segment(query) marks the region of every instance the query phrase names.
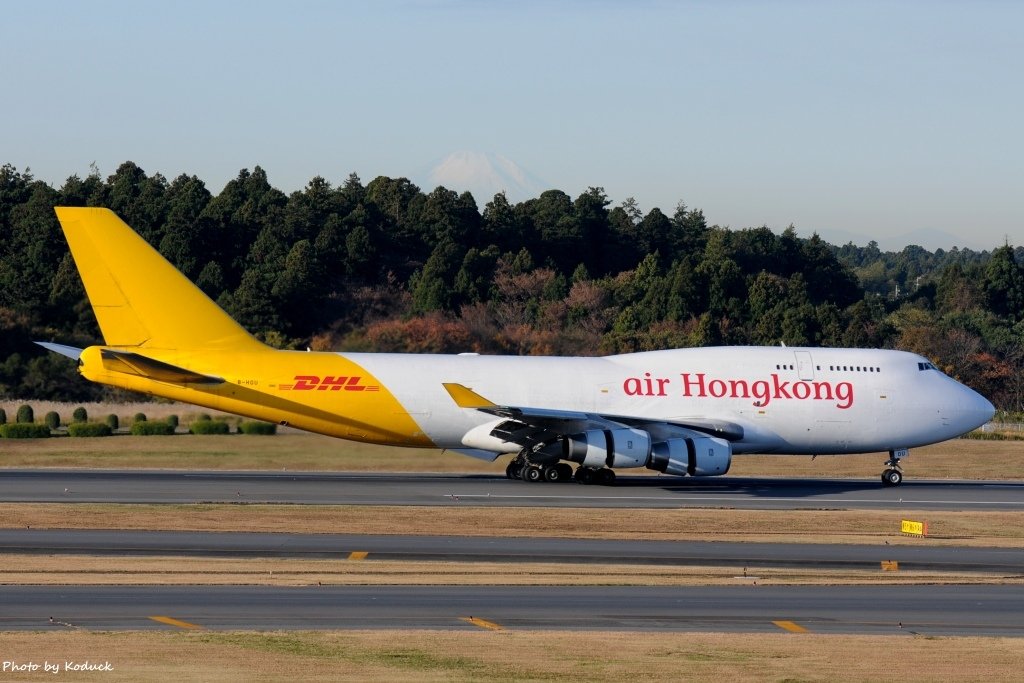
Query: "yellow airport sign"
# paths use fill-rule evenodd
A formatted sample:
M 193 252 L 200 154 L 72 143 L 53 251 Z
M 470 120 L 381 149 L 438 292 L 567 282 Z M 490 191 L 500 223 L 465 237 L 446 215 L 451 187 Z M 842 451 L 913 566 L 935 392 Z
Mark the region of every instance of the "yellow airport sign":
M 923 522 L 908 520 L 901 520 L 901 533 L 916 536 L 927 536 L 928 534 L 927 522 Z

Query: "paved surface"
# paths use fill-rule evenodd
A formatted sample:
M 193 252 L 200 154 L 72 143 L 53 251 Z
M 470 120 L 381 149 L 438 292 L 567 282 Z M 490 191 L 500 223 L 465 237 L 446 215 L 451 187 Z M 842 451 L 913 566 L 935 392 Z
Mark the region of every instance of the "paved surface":
M 225 502 L 316 504 L 513 506 L 534 507 L 662 508 L 722 506 L 750 509 L 857 508 L 893 508 L 975 510 L 1024 510 L 1024 483 L 971 481 L 906 481 L 901 487 L 884 488 L 878 480 L 735 478 L 690 479 L 670 477 L 620 477 L 616 485 L 608 487 L 510 481 L 501 477 L 474 475 L 243 472 L 45 470 L 0 470 L 0 502 L 210 503 Z
M 54 630 L 77 628 L 97 630 L 148 629 L 382 629 L 415 628 L 438 629 L 530 629 L 767 632 L 794 631 L 906 635 L 1024 635 L 1024 593 L 1019 586 L 773 586 L 651 588 L 647 587 L 421 587 L 397 586 L 301 587 L 80 587 L 0 586 L 0 630 Z
M 800 544 L 541 538 L 264 533 L 230 533 L 143 531 L 0 529 L 0 559 L 6 553 L 247 557 L 286 557 L 346 559 L 351 553 L 367 553 L 368 560 L 385 560 L 595 563 L 745 567 L 780 567 L 881 570 L 880 562 L 897 561 L 901 570 L 925 570 L 987 572 L 1009 576 L 1024 575 L 1024 549 L 870 545 Z
M 495 587 L 440 586 L 304 587 L 226 586 L 0 586 L 0 629 L 344 629 L 349 628 L 528 629 L 596 629 L 761 632 L 785 630 L 836 633 L 1000 635 L 1024 636 L 1024 591 L 1018 585 L 641 587 Z M 1024 485 L 1011 482 L 908 481 L 892 490 L 874 481 L 805 479 L 731 478 L 692 480 L 662 477 L 627 477 L 613 487 L 524 483 L 490 476 L 245 472 L 0 470 L 0 501 L 146 503 L 259 502 L 268 503 L 629 508 L 727 507 L 755 509 L 847 508 L 1024 510 Z M 643 564 L 712 564 L 723 566 L 877 567 L 881 561 L 897 561 L 902 569 L 936 569 L 993 572 L 1007 576 L 1024 574 L 1024 552 L 1010 549 L 930 548 L 926 546 L 859 546 L 443 537 L 32 530 L 0 530 L 0 554 L 20 552 L 335 557 L 363 551 L 373 558 L 634 563 Z

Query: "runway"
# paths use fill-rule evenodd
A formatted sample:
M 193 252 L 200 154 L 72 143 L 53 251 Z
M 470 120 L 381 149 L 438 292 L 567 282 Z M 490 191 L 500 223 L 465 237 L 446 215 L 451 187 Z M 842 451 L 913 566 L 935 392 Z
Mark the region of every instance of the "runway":
M 0 586 L 0 630 L 45 630 L 235 629 L 254 630 L 299 629 L 530 629 L 684 631 L 849 633 L 904 635 L 1024 635 L 1024 592 L 1017 586 L 757 586 L 726 587 L 578 587 L 322 586 L 293 588 L 244 586 L 108 587 L 79 587 Z
M 708 479 L 639 476 L 620 477 L 614 486 L 585 486 L 573 483 L 528 483 L 487 475 L 385 474 L 256 472 L 71 470 L 11 470 L 0 470 L 0 502 L 199 503 L 233 502 L 326 505 L 374 505 L 629 508 L 727 507 L 746 509 L 804 509 L 809 508 L 963 510 L 1024 510 L 1024 483 L 993 481 L 930 481 L 909 479 L 897 488 L 884 488 L 878 480 L 749 478 L 727 476 Z
M 498 574 L 492 586 L 0 586 L 0 630 L 98 629 L 529 629 L 769 632 L 1024 636 L 1024 594 L 1019 585 L 807 586 L 504 586 Z M 754 509 L 853 508 L 961 510 L 1024 510 L 1024 486 L 1012 482 L 910 481 L 890 490 L 873 481 L 826 479 L 725 478 L 694 480 L 658 477 L 623 477 L 615 487 L 529 483 L 479 475 L 57 470 L 1 470 L 0 502 L 111 503 L 285 503 L 311 505 L 379 505 L 633 508 L 724 507 Z M 633 564 L 641 576 L 645 566 L 666 565 L 761 567 L 876 569 L 883 562 L 897 562 L 901 570 L 980 572 L 1007 577 L 1024 576 L 1024 551 L 1016 549 L 935 548 L 924 545 L 889 546 L 430 536 L 0 529 L 0 555 L 31 553 L 119 556 L 138 555 L 335 558 L 343 560 L 357 552 L 363 559 L 473 561 L 515 562 Z
M 897 562 L 902 570 L 994 573 L 1006 576 L 1024 574 L 1024 549 L 825 544 L 715 542 L 453 536 L 192 532 L 168 531 L 0 529 L 0 554 L 82 554 L 112 556 L 149 556 L 268 557 L 347 559 L 353 552 L 368 560 L 482 562 L 612 563 L 638 565 L 677 565 L 725 567 L 880 570 L 880 562 Z

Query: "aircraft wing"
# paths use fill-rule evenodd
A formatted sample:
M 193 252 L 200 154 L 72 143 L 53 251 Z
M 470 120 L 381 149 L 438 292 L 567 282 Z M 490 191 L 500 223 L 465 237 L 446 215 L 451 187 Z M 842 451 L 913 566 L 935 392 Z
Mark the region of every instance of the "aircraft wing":
M 528 448 L 541 444 L 549 443 L 562 437 L 594 429 L 598 430 L 631 427 L 646 430 L 661 440 L 698 432 L 732 441 L 741 440 L 745 434 L 742 426 L 730 422 L 703 418 L 686 418 L 666 420 L 656 420 L 633 416 L 622 416 L 566 410 L 557 410 L 519 406 L 498 405 L 460 384 L 444 383 L 444 387 L 459 407 L 476 410 L 506 419 L 495 426 L 490 433 L 493 437 Z

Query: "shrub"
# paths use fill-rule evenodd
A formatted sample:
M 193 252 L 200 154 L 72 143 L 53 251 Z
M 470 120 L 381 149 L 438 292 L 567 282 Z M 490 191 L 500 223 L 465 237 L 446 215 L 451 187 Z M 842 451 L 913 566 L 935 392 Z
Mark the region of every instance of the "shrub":
M 165 421 L 176 429 L 179 425 L 179 419 L 177 415 L 172 414 L 167 417 Z
M 230 433 L 230 426 L 227 422 L 220 420 L 208 420 L 198 420 L 190 425 L 189 432 L 193 434 L 226 434 Z
M 58 429 L 60 425 L 60 418 L 59 414 L 53 411 L 47 412 L 44 418 L 44 422 L 49 429 L 54 430 Z
M 971 432 L 961 435 L 960 439 L 967 439 L 989 441 L 1015 441 L 1024 440 L 1019 433 L 1013 433 L 975 430 Z
M 85 408 L 80 406 L 73 411 L 72 418 L 73 423 L 84 423 L 88 421 L 88 417 L 87 412 Z
M 113 431 L 119 429 L 119 417 L 115 414 L 109 414 L 105 419 L 105 424 Z
M 45 424 L 25 423 L 13 423 L 9 424 L 0 425 L 0 437 L 7 438 L 45 438 L 50 436 L 50 429 Z
M 130 431 L 132 435 L 141 435 L 145 436 L 154 435 L 174 435 L 174 428 L 166 422 L 160 421 L 148 421 L 142 420 L 140 421 L 134 421 L 131 426 Z
M 255 435 L 271 435 L 276 434 L 276 424 L 259 421 L 244 421 L 239 424 L 238 431 L 241 433 Z
M 147 418 L 144 413 L 139 412 L 134 415 L 132 419 L 133 419 L 133 423 L 138 422 L 146 422 Z
M 30 405 L 25 404 L 18 407 L 16 418 L 16 423 L 34 423 L 34 411 Z
M 209 421 L 213 418 L 208 414 L 202 413 L 204 414 L 200 414 L 197 418 L 197 421 Z
M 68 427 L 68 434 L 72 437 L 98 437 L 111 436 L 113 432 L 107 424 L 101 423 L 73 422 Z
M 7 422 L 7 417 L 6 412 L 4 409 L 0 408 L 0 425 L 6 424 Z

